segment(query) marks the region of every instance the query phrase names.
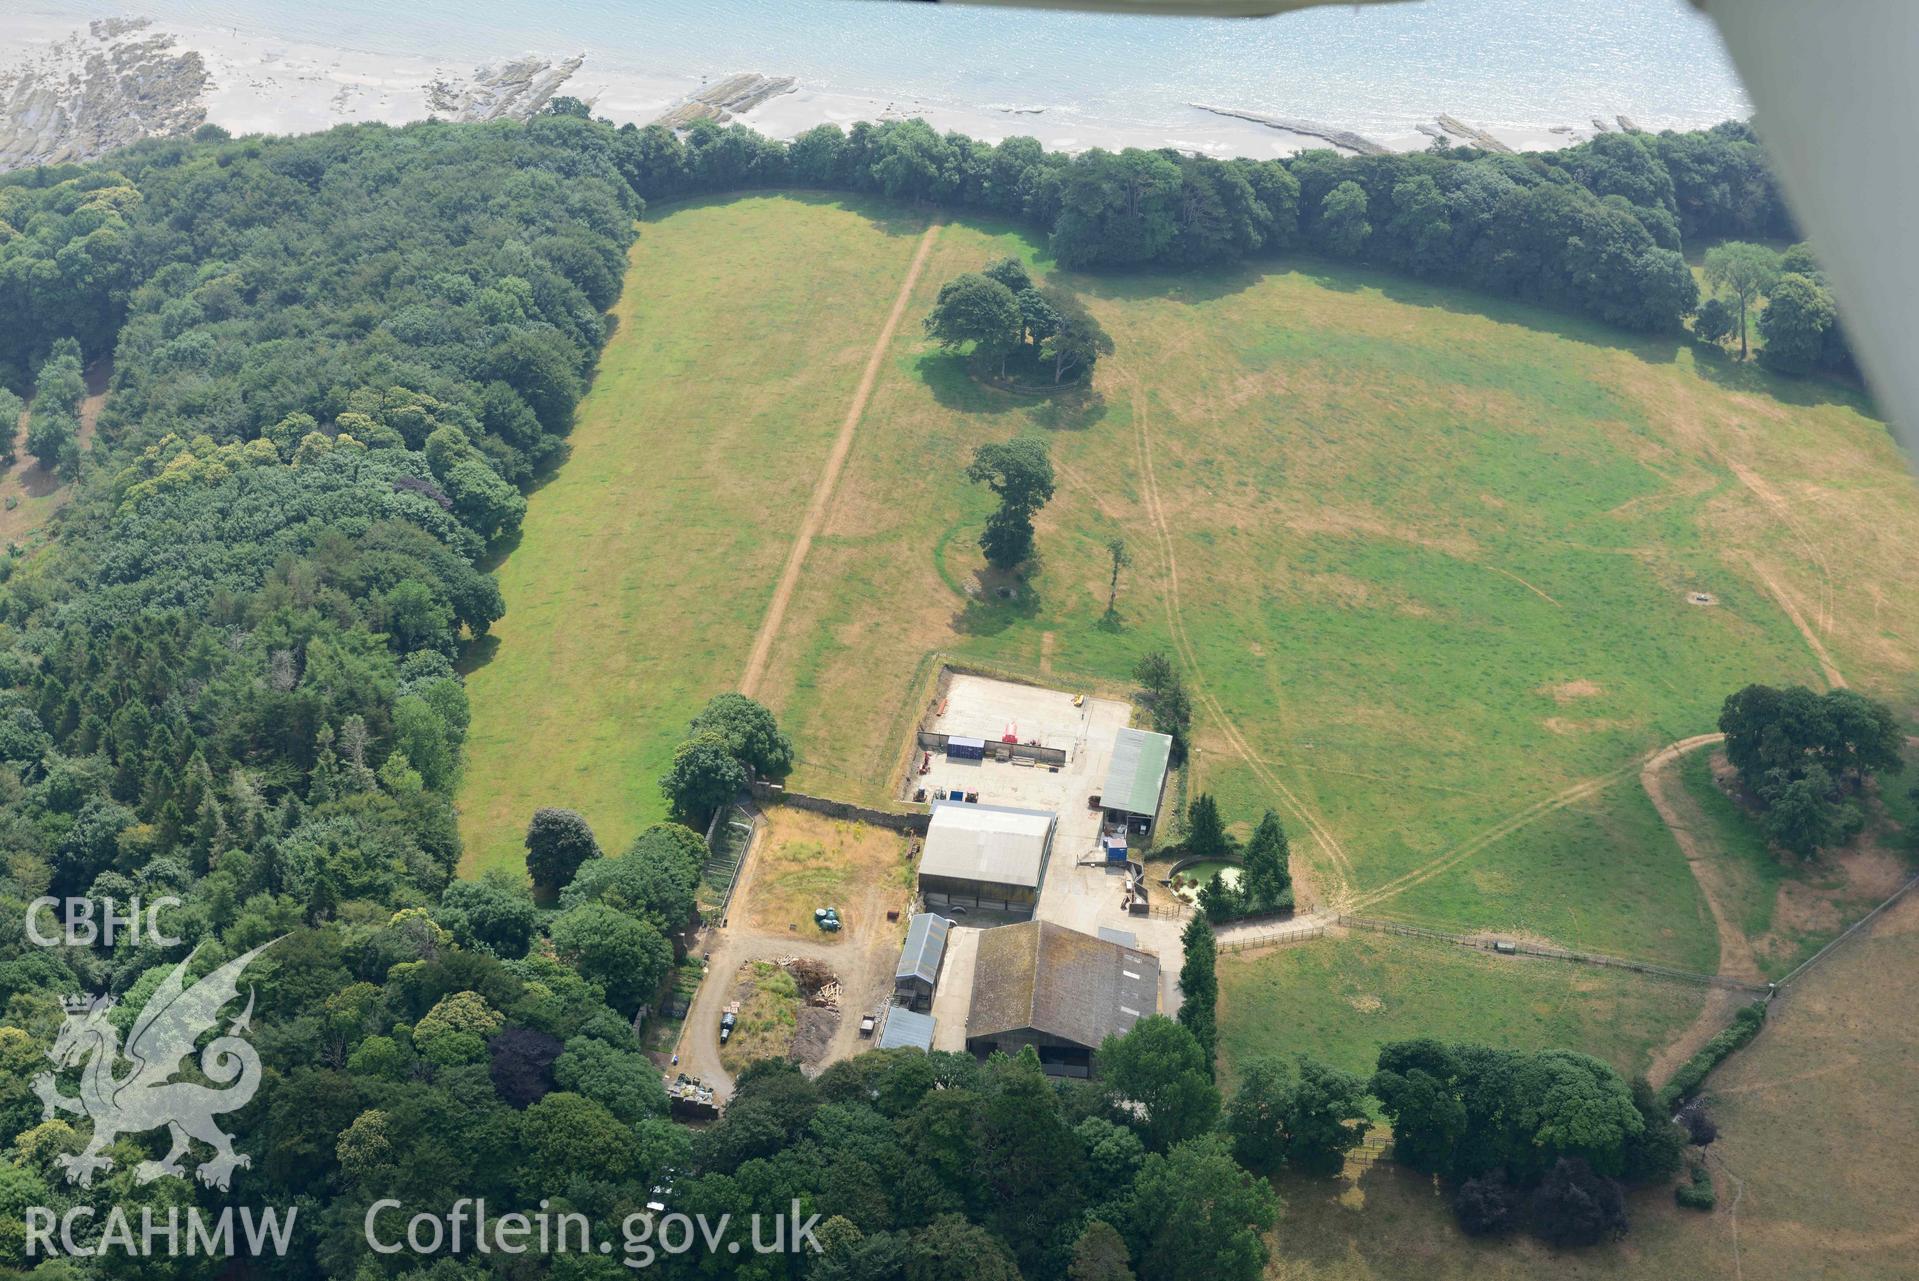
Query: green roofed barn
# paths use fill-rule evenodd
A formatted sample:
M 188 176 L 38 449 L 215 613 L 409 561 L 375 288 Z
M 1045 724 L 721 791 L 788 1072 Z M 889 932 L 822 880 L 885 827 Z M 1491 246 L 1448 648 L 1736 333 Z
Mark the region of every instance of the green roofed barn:
M 1130 834 L 1143 835 L 1151 834 L 1162 799 L 1171 756 L 1172 738 L 1164 734 L 1129 727 L 1118 730 L 1100 799 L 1108 825 L 1123 826 Z

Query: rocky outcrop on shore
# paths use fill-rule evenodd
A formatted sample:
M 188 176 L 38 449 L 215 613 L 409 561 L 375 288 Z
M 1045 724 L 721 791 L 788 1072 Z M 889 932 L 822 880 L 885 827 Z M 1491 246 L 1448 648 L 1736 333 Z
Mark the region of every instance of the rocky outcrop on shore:
M 1468 125 L 1449 115 L 1443 114 L 1437 117 L 1437 124 L 1448 133 L 1465 140 L 1473 146 L 1482 150 L 1498 154 L 1512 154 L 1513 149 L 1489 133 L 1476 127 Z
M 1363 155 L 1390 155 L 1390 149 L 1357 133 L 1304 120 L 1274 116 L 1239 109 L 1193 103 L 1194 108 L 1216 115 L 1253 122 L 1276 130 L 1325 141 L 1337 148 Z
M 778 95 L 794 91 L 796 84 L 794 77 L 771 77 L 758 73 L 739 73 L 708 84 L 659 117 L 655 122 L 673 129 L 684 128 L 698 120 L 709 119 L 722 124 Z
M 533 55 L 478 68 L 470 79 L 439 79 L 426 86 L 428 108 L 438 117 L 462 121 L 483 121 L 499 119 L 526 119 L 545 107 L 586 61 L 584 54 L 556 61 Z
M 187 134 L 206 120 L 205 95 L 210 79 L 200 54 L 178 48 L 170 36 L 154 33 L 145 19 L 112 19 L 99 21 L 23 63 L 0 70 L 0 171 L 91 159 L 145 137 Z

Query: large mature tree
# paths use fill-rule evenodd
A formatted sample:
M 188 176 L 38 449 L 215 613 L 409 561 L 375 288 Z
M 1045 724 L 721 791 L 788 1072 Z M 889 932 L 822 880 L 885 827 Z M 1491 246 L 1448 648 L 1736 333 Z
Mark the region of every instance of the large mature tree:
M 675 817 L 702 829 L 718 809 L 736 796 L 748 781 L 747 771 L 732 753 L 727 738 L 718 732 L 707 731 L 694 734 L 680 744 L 667 771 L 660 779 L 660 786 Z
M 80 403 L 86 392 L 79 346 L 70 340 L 62 340 L 42 364 L 37 375 L 26 440 L 27 449 L 46 470 L 70 479 L 77 473 L 80 456 L 78 436 Z
M 529 825 L 525 839 L 527 871 L 537 891 L 550 897 L 562 889 L 586 860 L 600 856 L 600 849 L 584 817 L 575 810 L 547 807 L 536 811 Z
M 1326 251 L 1340 257 L 1352 258 L 1361 255 L 1372 233 L 1369 217 L 1369 201 L 1365 189 L 1356 182 L 1348 180 L 1340 183 L 1327 192 L 1321 203 L 1317 224 L 1318 241 Z
M 651 825 L 618 857 L 592 859 L 583 864 L 558 899 L 562 909 L 599 901 L 649 923 L 669 935 L 681 929 L 693 915 L 697 886 L 705 852 L 704 840 L 696 833 L 679 824 L 667 823 Z
M 1023 262 L 1018 257 L 1008 256 L 995 261 L 982 269 L 980 274 L 1003 285 L 1016 296 L 1032 288 L 1033 282 Z
M 1346 1153 L 1363 1141 L 1369 1123 L 1366 1082 L 1301 1054 L 1295 1069 L 1276 1059 L 1256 1060 L 1246 1065 L 1226 1117 L 1224 1129 L 1232 1138 L 1238 1160 L 1250 1170 L 1270 1174 L 1285 1166 L 1300 1172 L 1323 1175 L 1337 1172 L 1343 1165 Z
M 690 724 L 690 733 L 716 732 L 725 739 L 730 754 L 756 776 L 773 779 L 783 778 L 791 771 L 794 753 L 792 741 L 779 727 L 773 713 L 763 705 L 741 693 L 727 692 L 713 697 Z
M 1292 1074 L 1283 1060 L 1265 1056 L 1245 1063 L 1238 1068 L 1238 1084 L 1224 1115 L 1222 1129 L 1232 1140 L 1237 1161 L 1247 1169 L 1262 1175 L 1278 1174 L 1285 1161 L 1288 1110 L 1292 1095 Z
M 508 1026 L 488 1039 L 489 1074 L 496 1090 L 502 1100 L 517 1108 L 524 1108 L 544 1097 L 554 1089 L 553 1064 L 562 1054 L 563 1044 L 556 1038 L 529 1028 Z
M 1313 1175 L 1337 1173 L 1343 1166 L 1346 1153 L 1361 1143 L 1370 1124 L 1365 1083 L 1358 1077 L 1302 1055 L 1297 1060 L 1298 1074 L 1286 1107 L 1285 1157 L 1289 1167 Z
M 1097 1053 L 1103 1084 L 1116 1100 L 1142 1108 L 1145 1116 L 1145 1133 L 1149 1146 L 1161 1150 L 1211 1129 L 1219 1113 L 1220 1097 L 1202 1048 L 1189 1029 L 1164 1016 L 1150 1015 L 1138 1021 L 1127 1035 L 1107 1038 Z
M 985 484 L 1000 500 L 1000 506 L 990 518 L 979 542 L 990 564 L 1002 570 L 1012 570 L 1031 557 L 1034 542 L 1033 517 L 1055 493 L 1054 473 L 1045 439 L 1029 435 L 978 446 L 965 474 L 969 481 Z
M 1135 1237 L 1135 1253 L 1142 1275 L 1165 1281 L 1258 1281 L 1269 1257 L 1262 1236 L 1278 1216 L 1279 1202 L 1270 1185 L 1234 1163 L 1228 1141 L 1219 1134 L 1206 1134 L 1177 1144 L 1166 1155 L 1149 1154 L 1134 1185 L 1135 1216 L 1128 1222 Z
M 1616 1182 L 1592 1169 L 1589 1163 L 1576 1157 L 1563 1157 L 1558 1160 L 1534 1194 L 1532 1205 L 1533 1230 L 1550 1244 L 1560 1248 L 1588 1246 L 1623 1235 L 1628 1230 L 1624 1194 Z
M 556 952 L 583 976 L 605 988 L 607 1004 L 630 1016 L 656 991 L 672 963 L 672 949 L 658 929 L 604 904 L 590 903 L 564 911 L 552 924 L 551 934 Z
M 1404 180 L 1393 188 L 1394 212 L 1384 231 L 1394 258 L 1402 258 L 1416 274 L 1429 275 L 1444 272 L 1452 263 L 1454 231 L 1449 201 L 1431 176 L 1420 174 Z
M 1696 337 L 1717 346 L 1736 331 L 1738 321 L 1737 314 L 1733 307 L 1722 298 L 1710 296 L 1700 304 L 1693 320 L 1693 331 Z
M 553 1065 L 553 1078 L 558 1087 L 596 1100 L 627 1125 L 667 1114 L 668 1101 L 658 1068 L 635 1046 L 630 1049 L 592 1037 L 578 1035 L 565 1043 L 564 1049 Z
M 1770 290 L 1767 306 L 1755 323 L 1766 344 L 1760 356 L 1768 368 L 1792 375 L 1806 375 L 1825 358 L 1831 333 L 1838 321 L 1837 308 L 1828 290 L 1816 280 L 1800 273 L 1782 274 Z
M 588 1171 L 596 1178 L 614 1183 L 633 1173 L 641 1165 L 631 1132 L 600 1104 L 578 1095 L 555 1091 L 529 1106 L 522 1114 L 519 1132 L 523 1146 L 516 1155 L 522 1195 L 530 1200 L 550 1195 L 553 1189 L 566 1189 Z
M 1080 268 L 1104 265 L 1135 265 L 1152 261 L 1170 252 L 1178 232 L 1178 199 L 1183 180 L 1178 162 L 1165 153 L 1128 148 L 1117 154 L 1095 148 L 1085 153 L 1069 168 L 1051 238 L 1051 248 L 1063 267 Z
M 1391 1043 L 1382 1047 L 1369 1088 L 1392 1126 L 1396 1161 L 1425 1173 L 1451 1173 L 1455 1156 L 1468 1131 L 1469 1117 L 1457 1087 L 1464 1071 L 1454 1048 L 1429 1039 Z
M 1028 286 L 1020 291 L 1017 298 L 1020 310 L 1025 341 L 1036 354 L 1045 343 L 1059 331 L 1061 317 L 1047 295 L 1038 289 Z
M 455 880 L 442 893 L 437 917 L 463 946 L 482 948 L 509 960 L 524 956 L 535 931 L 537 912 L 524 887 L 506 873 L 495 869 L 478 880 Z
M 1076 294 L 1057 287 L 1050 287 L 1041 293 L 1050 315 L 1051 330 L 1042 344 L 1042 355 L 1053 360 L 1055 385 L 1059 384 L 1070 374 L 1083 381 L 1090 380 L 1092 371 L 1100 357 L 1113 354 L 1115 347 L 1112 339 Z
M 1813 764 L 1793 778 L 1770 780 L 1764 794 L 1767 804 L 1762 823 L 1767 836 L 1780 847 L 1805 859 L 1814 858 L 1821 850 L 1846 844 L 1864 828 L 1864 816 L 1855 804 L 1843 799 L 1825 768 Z
M 1873 775 L 1903 770 L 1904 735 L 1889 707 L 1843 687 L 1819 695 L 1802 686 L 1779 688 L 1754 684 L 1727 697 L 1718 723 L 1726 736 L 1726 753 L 1747 789 L 1767 804 L 1767 833 L 1782 846 L 1805 857 L 1849 839 L 1859 831 L 1864 818 L 1850 800 Z
M 1025 328 L 1016 294 L 1004 284 L 981 273 L 966 273 L 942 285 L 933 310 L 922 322 L 927 333 L 949 350 L 971 343 L 975 356 L 1003 368 L 1006 357 L 1019 345 Z
M 1748 336 L 1748 313 L 1751 306 L 1772 287 L 1779 274 L 1779 254 L 1765 246 L 1748 242 L 1732 241 L 1715 246 L 1707 252 L 1704 262 L 1704 276 L 1711 287 L 1730 296 L 1737 308 L 1737 327 L 1742 361 L 1749 355 Z

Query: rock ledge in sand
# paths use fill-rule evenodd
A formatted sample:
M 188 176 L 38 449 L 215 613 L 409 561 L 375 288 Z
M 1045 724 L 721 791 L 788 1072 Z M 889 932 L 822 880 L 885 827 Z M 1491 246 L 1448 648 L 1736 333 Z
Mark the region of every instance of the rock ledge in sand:
M 480 121 L 529 118 L 545 106 L 585 62 L 584 54 L 556 62 L 533 55 L 478 68 L 469 81 L 438 79 L 426 87 L 428 108 L 438 117 L 460 121 Z
M 0 70 L 0 171 L 89 160 L 145 137 L 187 134 L 206 120 L 205 97 L 210 79 L 198 52 L 177 50 L 170 36 L 150 33 L 145 19 L 109 19 L 96 22 L 26 61 Z
M 684 128 L 701 119 L 711 119 L 721 124 L 760 105 L 769 99 L 794 90 L 797 84 L 793 77 L 769 77 L 759 73 L 738 73 L 705 86 L 662 115 L 654 122 L 675 129 Z

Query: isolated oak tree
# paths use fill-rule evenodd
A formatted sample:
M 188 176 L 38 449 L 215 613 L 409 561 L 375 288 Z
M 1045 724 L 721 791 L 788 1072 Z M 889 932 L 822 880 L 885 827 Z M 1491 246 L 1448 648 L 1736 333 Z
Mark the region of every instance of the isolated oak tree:
M 1021 436 L 1005 442 L 992 442 L 978 446 L 965 474 L 969 481 L 985 484 L 1000 500 L 1000 507 L 990 518 L 979 542 L 990 564 L 1001 570 L 1012 570 L 1031 556 L 1034 542 L 1033 517 L 1055 493 L 1055 479 L 1045 440 L 1034 436 Z
M 551 896 L 567 885 L 584 862 L 600 855 L 601 851 L 585 819 L 576 810 L 547 807 L 535 811 L 525 838 L 527 871 L 536 888 L 544 895 Z
M 1122 569 L 1130 566 L 1132 561 L 1124 539 L 1116 537 L 1108 542 L 1107 546 L 1111 560 L 1111 573 L 1109 585 L 1109 598 L 1106 613 L 1109 618 L 1115 616 L 1118 580 Z

